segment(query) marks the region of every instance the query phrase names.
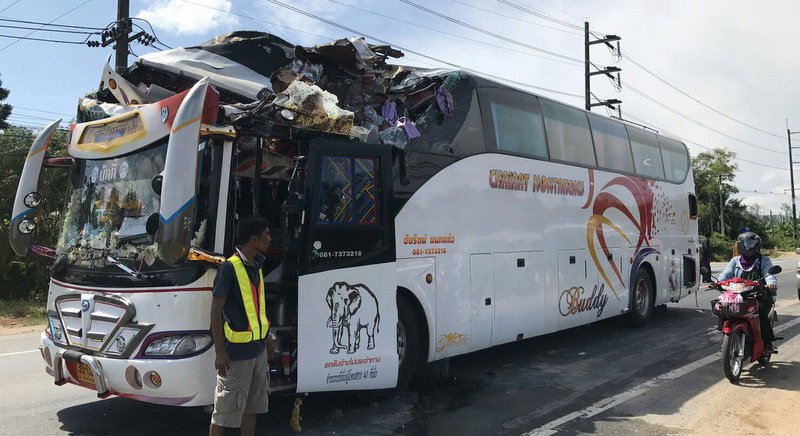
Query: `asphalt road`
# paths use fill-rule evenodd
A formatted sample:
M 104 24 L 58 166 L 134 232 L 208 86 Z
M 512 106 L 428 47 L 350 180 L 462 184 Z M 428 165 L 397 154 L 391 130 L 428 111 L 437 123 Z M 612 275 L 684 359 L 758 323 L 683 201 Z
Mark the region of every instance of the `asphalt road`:
M 653 435 L 676 434 L 799 434 L 793 419 L 800 401 L 800 311 L 794 279 L 797 256 L 776 260 L 783 267 L 778 298 L 780 352 L 768 367 L 755 366 L 745 369 L 740 385 L 732 385 L 724 378 L 719 353 L 721 339 L 709 302 L 717 292 L 701 292 L 658 312 L 653 321 L 643 328 L 631 328 L 614 319 L 451 359 L 449 378 L 420 382 L 412 391 L 390 398 L 380 394 L 346 393 L 318 394 L 303 398 L 303 434 L 363 435 L 368 434 L 447 435 L 592 434 L 634 434 Z M 0 335 L 0 365 L 4 368 L 0 380 L 0 434 L 73 434 L 77 435 L 206 434 L 209 416 L 201 410 L 151 405 L 119 398 L 97 400 L 92 391 L 69 385 L 57 388 L 46 374 L 37 348 L 38 334 Z M 273 396 L 270 413 L 258 419 L 258 434 L 293 434 L 288 424 L 293 397 Z M 742 405 L 763 402 L 774 406 L 751 408 L 744 414 Z

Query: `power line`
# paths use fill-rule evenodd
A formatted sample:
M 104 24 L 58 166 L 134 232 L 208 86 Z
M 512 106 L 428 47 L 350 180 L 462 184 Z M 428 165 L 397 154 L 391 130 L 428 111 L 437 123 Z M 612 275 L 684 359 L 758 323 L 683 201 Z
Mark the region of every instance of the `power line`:
M 686 97 L 708 109 L 716 113 L 737 123 L 758 131 L 778 138 L 785 139 L 785 136 L 773 133 L 762 129 L 730 116 L 696 98 L 680 89 L 679 88 L 646 67 L 629 55 L 624 56 L 633 64 L 655 78 Z
M 179 0 L 185 3 L 200 7 L 225 13 L 242 18 L 248 19 L 257 22 L 287 29 L 300 33 L 309 35 L 324 40 L 335 40 L 339 38 L 317 34 L 280 24 L 260 19 L 250 16 L 203 4 L 188 0 Z
M 149 26 L 151 32 L 150 32 L 158 43 L 168 49 L 174 48 L 162 42 L 158 37 L 151 23 L 147 20 L 143 18 L 136 17 L 132 17 L 129 19 L 134 20 L 136 20 L 141 21 L 145 23 Z M 144 31 L 146 29 L 144 29 L 140 26 L 137 24 L 133 24 L 135 25 L 140 29 Z
M 420 28 L 465 40 L 499 49 L 506 50 L 525 55 L 562 63 L 570 65 L 574 65 L 574 63 L 543 56 L 528 52 L 498 45 L 475 39 L 452 33 L 447 32 L 437 29 L 409 21 L 400 19 L 392 16 L 386 15 L 363 8 L 353 5 L 346 4 L 336 0 L 328 0 L 333 3 L 377 16 Z M 450 0 L 454 2 L 458 0 Z
M 26 40 L 43 42 L 47 42 L 67 44 L 71 44 L 84 45 L 86 41 L 73 41 L 59 40 L 43 38 L 38 38 L 22 36 L 8 35 L 0 34 L 0 38 L 8 38 L 20 40 Z M 6 48 L 12 46 L 9 43 Z
M 17 0 L 13 2 L 12 3 L 1 10 L 0 9 L 0 13 L 1 13 L 10 8 L 21 1 L 22 0 Z
M 408 0 L 399 0 L 399 1 L 408 5 L 456 24 L 473 30 L 480 33 L 517 45 L 562 59 L 580 64 L 583 64 L 583 60 L 571 57 L 555 52 L 538 47 L 495 33 L 462 21 L 445 14 L 433 10 Z M 267 0 L 272 2 L 277 4 L 275 1 Z
M 668 81 L 629 55 L 624 57 L 648 74 L 655 78 L 686 97 L 708 109 L 726 118 L 737 123 L 768 135 L 783 139 L 785 136 L 781 134 L 777 134 L 760 128 L 740 120 L 717 109 L 689 94 Z M 579 26 L 556 18 L 535 10 L 507 0 L 496 0 L 500 2 L 516 9 L 527 13 L 565 26 L 570 28 L 583 29 Z
M 508 15 L 500 13 L 491 9 L 483 8 L 476 6 L 464 1 L 460 0 L 450 0 L 451 2 L 459 4 L 463 6 L 489 13 L 498 16 L 509 19 L 528 24 L 546 28 L 557 31 L 562 32 L 578 35 L 582 35 L 582 32 L 580 32 L 549 26 L 543 24 L 521 19 L 521 18 Z
M 66 117 L 73 116 L 74 115 L 69 115 L 62 113 L 55 112 L 43 110 L 24 107 L 12 104 L 12 105 L 14 109 L 19 109 L 36 112 L 45 113 L 63 116 L 68 116 Z
M 47 25 L 51 24 L 55 21 L 70 13 L 86 4 L 92 0 L 85 0 L 84 2 L 76 6 L 64 13 L 53 19 L 49 22 L 44 25 Z M 24 38 L 28 37 L 32 34 L 36 32 L 36 29 L 21 37 L 19 37 L 15 40 L 0 49 L 0 53 L 17 43 Z
M 73 25 L 62 24 L 54 23 L 50 22 L 50 23 L 35 21 L 23 20 L 18 19 L 0 18 L 0 21 L 9 22 L 20 24 L 25 24 L 40 25 L 44 26 L 65 28 L 74 29 L 78 29 L 96 31 L 101 31 L 105 29 L 98 27 L 92 27 Z
M 496 0 L 500 3 L 504 4 L 513 8 L 521 11 L 538 17 L 561 25 L 570 28 L 578 30 L 583 31 L 583 27 L 554 17 L 544 13 L 528 7 L 506 0 Z
M 632 120 L 647 126 L 651 126 L 659 131 L 663 131 L 665 130 L 647 121 L 632 115 L 626 111 L 622 111 L 625 118 Z M 733 157 L 732 159 L 772 169 L 784 171 L 789 171 L 789 168 L 778 167 L 761 163 L 738 157 Z M 688 139 L 679 135 L 675 135 L 685 142 L 708 151 L 712 151 L 714 150 L 710 147 L 702 145 L 699 142 Z
M 723 132 L 698 121 L 688 116 L 639 90 L 626 82 L 625 84 L 626 88 L 657 105 L 699 126 L 709 130 L 727 138 L 731 139 L 746 145 L 770 152 L 785 155 L 788 153 L 771 149 L 746 141 Z
M 73 34 L 91 35 L 95 34 L 99 34 L 101 32 L 94 32 L 75 30 L 60 29 L 38 28 L 26 26 L 19 26 L 0 24 L 0 28 L 18 29 L 25 30 L 32 30 L 44 32 L 64 33 Z
M 503 81 L 554 93 L 564 95 L 583 98 L 580 95 L 538 86 L 532 85 L 526 83 L 510 80 L 476 70 L 471 69 L 427 55 L 370 35 L 357 30 L 337 23 L 311 13 L 299 8 L 281 2 L 277 0 L 265 0 L 267 1 L 305 16 L 354 34 L 359 34 L 383 44 L 390 45 L 404 51 L 445 65 L 481 76 L 493 78 Z

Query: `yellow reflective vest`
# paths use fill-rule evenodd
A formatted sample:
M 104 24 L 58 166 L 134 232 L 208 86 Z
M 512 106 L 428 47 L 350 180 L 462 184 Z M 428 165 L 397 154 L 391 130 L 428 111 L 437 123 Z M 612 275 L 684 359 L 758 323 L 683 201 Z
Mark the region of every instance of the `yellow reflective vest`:
M 227 340 L 232 343 L 246 343 L 265 339 L 267 335 L 269 327 L 269 321 L 266 315 L 266 308 L 263 273 L 259 268 L 259 281 L 258 288 L 255 287 L 249 278 L 243 262 L 236 254 L 227 259 L 233 266 L 241 294 L 248 322 L 248 329 L 245 331 L 236 331 L 232 329 L 227 321 L 224 324 L 224 333 Z

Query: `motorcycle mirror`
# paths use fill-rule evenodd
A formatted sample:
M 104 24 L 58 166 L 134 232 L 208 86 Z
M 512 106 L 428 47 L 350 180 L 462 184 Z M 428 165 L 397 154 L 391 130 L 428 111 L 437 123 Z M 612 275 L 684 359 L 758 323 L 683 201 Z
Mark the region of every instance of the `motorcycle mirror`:
M 782 272 L 782 270 L 781 266 L 777 265 L 774 265 L 768 270 L 768 274 L 773 275 L 774 275 L 778 274 Z
M 701 274 L 705 275 L 710 273 L 711 272 L 707 267 L 703 266 L 700 269 Z

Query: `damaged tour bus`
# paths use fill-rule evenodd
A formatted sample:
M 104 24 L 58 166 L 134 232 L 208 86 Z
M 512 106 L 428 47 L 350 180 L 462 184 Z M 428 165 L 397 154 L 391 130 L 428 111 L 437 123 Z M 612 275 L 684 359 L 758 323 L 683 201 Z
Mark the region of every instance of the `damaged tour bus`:
M 233 230 L 238 218 L 255 213 L 268 217 L 274 239 L 264 268 L 271 333 L 277 345 L 272 367 L 272 389 L 302 392 L 388 388 L 405 385 L 416 369 L 429 362 L 624 314 L 637 324 L 648 320 L 655 307 L 697 290 L 697 211 L 688 153 L 684 144 L 633 125 L 597 115 L 460 71 L 419 69 L 386 64 L 403 53 L 353 37 L 314 47 L 298 47 L 270 34 L 238 31 L 197 46 L 143 55 L 121 75 L 106 65 L 99 91 L 80 100 L 76 122 L 70 127 L 69 158 L 47 158 L 46 151 L 57 122 L 42 131 L 29 152 L 15 201 L 10 242 L 19 256 L 32 252 L 53 259 L 47 309 L 49 324 L 40 341 L 47 371 L 57 384 L 74 383 L 97 391 L 99 396 L 116 395 L 155 403 L 190 406 L 213 402 L 214 370 L 209 318 L 214 269 L 233 249 Z M 58 246 L 50 249 L 34 243 L 39 174 L 44 166 L 68 166 L 71 176 Z

